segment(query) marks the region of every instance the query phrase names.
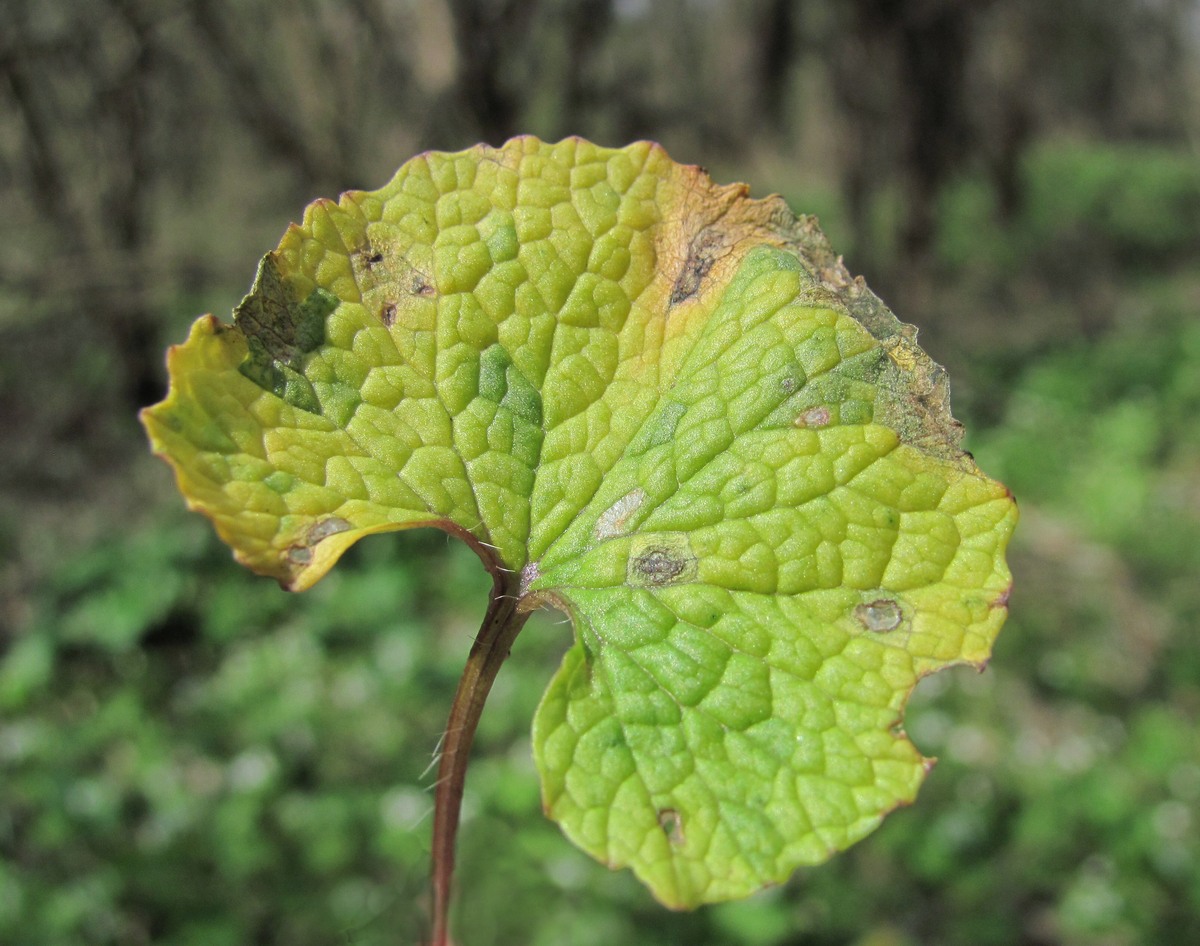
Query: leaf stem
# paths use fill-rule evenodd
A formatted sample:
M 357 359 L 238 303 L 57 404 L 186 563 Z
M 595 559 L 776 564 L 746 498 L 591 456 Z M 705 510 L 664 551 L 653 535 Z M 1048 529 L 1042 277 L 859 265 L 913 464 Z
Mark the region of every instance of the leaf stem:
M 436 787 L 432 842 L 432 932 L 430 946 L 451 946 L 448 923 L 456 840 L 465 780 L 473 738 L 488 694 L 498 672 L 529 614 L 520 610 L 516 575 L 491 566 L 494 585 L 488 609 L 466 663 L 451 709 L 444 737 Z M 486 564 L 490 557 L 480 554 Z

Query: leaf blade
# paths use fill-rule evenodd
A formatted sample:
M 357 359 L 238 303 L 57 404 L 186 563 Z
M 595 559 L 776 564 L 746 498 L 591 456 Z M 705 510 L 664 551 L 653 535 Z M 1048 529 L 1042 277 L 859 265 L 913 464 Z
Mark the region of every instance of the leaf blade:
M 572 138 L 554 145 L 523 137 L 501 147 L 416 157 L 380 190 L 314 203 L 265 259 L 231 326 L 206 316 L 171 354 L 168 399 L 142 414 L 155 449 L 170 461 L 190 505 L 209 516 L 242 562 L 298 591 L 317 581 L 355 540 L 373 532 L 432 524 L 467 539 L 493 571 L 521 572 L 522 609 L 552 603 L 572 615 L 577 637 L 535 718 L 535 746 L 547 807 L 576 843 L 615 866 L 628 866 L 673 907 L 746 894 L 855 841 L 894 806 L 911 801 L 929 764 L 898 729 L 905 699 L 919 677 L 953 663 L 984 664 L 1004 616 L 1010 579 L 1003 553 L 1017 515 L 1010 495 L 961 451 L 944 375 L 885 306 L 835 258 L 811 218 L 795 218 L 780 199 L 750 200 L 743 185 L 723 187 L 647 142 L 612 151 Z

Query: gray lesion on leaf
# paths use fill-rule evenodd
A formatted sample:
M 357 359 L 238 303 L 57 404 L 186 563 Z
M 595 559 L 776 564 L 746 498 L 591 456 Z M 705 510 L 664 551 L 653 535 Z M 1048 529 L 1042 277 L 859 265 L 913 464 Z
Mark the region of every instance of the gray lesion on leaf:
M 901 624 L 903 620 L 903 611 L 899 603 L 892 599 L 881 598 L 859 604 L 854 610 L 854 615 L 857 621 L 866 629 L 873 632 L 884 633 L 896 630 Z
M 524 597 L 528 594 L 530 586 L 540 577 L 540 568 L 537 562 L 531 561 L 524 566 L 520 574 L 520 580 L 518 594 L 520 597 Z
M 631 544 L 627 570 L 627 583 L 637 587 L 659 587 L 695 580 L 699 566 L 696 557 L 692 554 L 687 535 L 683 533 L 660 533 L 650 536 L 637 536 Z
M 240 373 L 264 389 L 275 394 L 293 406 L 317 414 L 321 414 L 321 406 L 313 388 L 303 373 L 305 358 L 325 341 L 325 320 L 340 302 L 331 292 L 317 287 L 302 301 L 296 300 L 284 281 L 272 253 L 262 259 L 252 290 L 235 309 L 234 322 L 247 341 L 247 357 L 239 367 Z
M 821 428 L 829 425 L 831 421 L 831 413 L 829 407 L 822 405 L 809 408 L 801 412 L 794 421 L 794 426 L 802 428 Z
M 314 545 L 326 538 L 339 533 L 350 530 L 352 526 L 348 521 L 340 517 L 331 516 L 314 523 L 305 535 L 306 543 L 310 546 Z
M 286 557 L 291 564 L 302 567 L 311 563 L 313 547 L 323 540 L 333 535 L 350 530 L 353 526 L 347 520 L 336 516 L 330 516 L 313 523 L 305 533 L 301 542 L 293 545 L 287 550 Z
M 644 505 L 647 495 L 640 486 L 621 497 L 599 516 L 594 531 L 595 540 L 601 541 L 625 534 L 631 519 Z
M 666 584 L 675 581 L 685 570 L 685 562 L 672 554 L 672 550 L 664 547 L 651 547 L 642 552 L 633 562 L 634 571 L 649 584 Z
M 664 808 L 658 811 L 658 823 L 672 846 L 680 848 L 685 842 L 683 819 L 679 811 L 673 808 Z

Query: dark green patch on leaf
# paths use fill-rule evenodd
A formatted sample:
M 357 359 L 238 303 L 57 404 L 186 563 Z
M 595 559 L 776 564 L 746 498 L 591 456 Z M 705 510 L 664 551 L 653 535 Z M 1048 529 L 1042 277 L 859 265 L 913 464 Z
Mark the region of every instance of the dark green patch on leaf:
M 234 323 L 247 337 L 248 355 L 238 370 L 257 385 L 275 394 L 293 406 L 314 413 L 322 413 L 321 404 L 310 382 L 301 372 L 305 355 L 317 349 L 325 341 L 325 319 L 338 305 L 337 297 L 323 288 L 315 288 L 303 302 L 296 302 L 285 285 L 272 255 L 268 254 L 262 259 L 253 288 L 234 311 Z
M 540 426 L 542 421 L 542 404 L 541 395 L 513 362 L 507 350 L 498 343 L 494 343 L 480 355 L 479 390 L 480 396 L 510 410 L 515 417 L 534 427 Z

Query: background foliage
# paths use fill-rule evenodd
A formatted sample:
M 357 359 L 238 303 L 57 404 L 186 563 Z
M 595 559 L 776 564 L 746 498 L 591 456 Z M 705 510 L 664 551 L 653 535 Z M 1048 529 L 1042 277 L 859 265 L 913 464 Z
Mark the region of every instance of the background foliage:
M 162 351 L 200 311 L 228 312 L 248 285 L 255 263 L 313 196 L 381 184 L 410 154 L 528 131 L 550 138 L 576 132 L 610 145 L 651 136 L 683 159 L 819 214 L 836 245 L 952 372 L 956 409 L 982 467 L 1015 489 L 1024 515 L 1011 556 L 1018 587 L 992 669 L 931 677 L 915 691 L 908 728 L 921 749 L 942 759 L 918 801 L 849 853 L 753 900 L 679 915 L 663 912 L 631 878 L 592 864 L 542 818 L 527 737 L 533 706 L 568 639 L 553 614 L 526 628 L 491 697 L 469 783 L 459 871 L 462 938 L 467 944 L 1132 944 L 1200 941 L 1200 654 L 1194 635 L 1200 613 L 1200 10 L 1194 0 L 994 0 L 990 3 L 748 0 L 352 0 L 276 4 L 260 0 L 9 0 L 0 51 L 0 407 L 5 423 L 0 552 L 0 941 L 27 944 L 368 944 L 416 941 L 420 932 L 432 800 L 428 765 L 489 584 L 477 561 L 438 533 L 373 538 L 311 592 L 293 597 L 235 567 L 206 524 L 183 511 L 164 465 L 149 458 L 133 412 L 163 394 Z

